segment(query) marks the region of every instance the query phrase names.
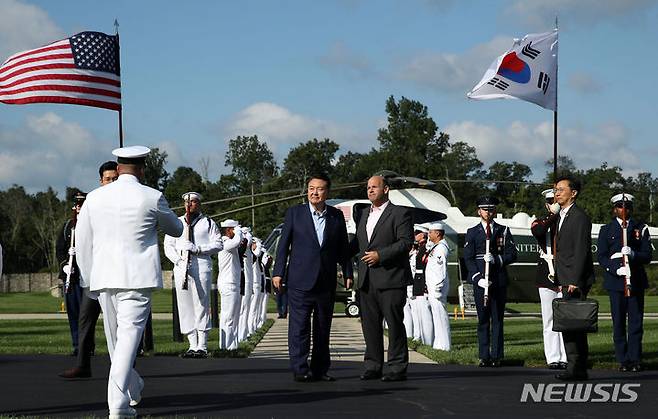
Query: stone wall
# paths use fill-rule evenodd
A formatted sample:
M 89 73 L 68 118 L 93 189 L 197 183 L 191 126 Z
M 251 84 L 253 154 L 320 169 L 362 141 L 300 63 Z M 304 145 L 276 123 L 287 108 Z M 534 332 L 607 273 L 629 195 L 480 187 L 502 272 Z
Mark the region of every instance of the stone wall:
M 23 274 L 3 274 L 0 280 L 0 293 L 27 292 L 49 292 L 53 288 L 61 284 L 61 282 L 58 278 L 57 274 L 51 273 L 27 273 Z M 172 271 L 163 271 L 163 278 L 164 288 L 172 289 Z

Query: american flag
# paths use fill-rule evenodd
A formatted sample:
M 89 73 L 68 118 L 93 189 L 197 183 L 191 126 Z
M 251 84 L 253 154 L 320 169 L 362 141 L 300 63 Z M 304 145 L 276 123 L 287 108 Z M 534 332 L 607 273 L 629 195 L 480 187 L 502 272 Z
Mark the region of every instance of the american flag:
M 81 32 L 69 38 L 35 49 L 18 53 L 8 58 L 0 67 L 0 102 L 8 104 L 53 103 L 75 104 L 117 110 L 121 110 L 121 94 L 119 50 L 119 40 L 117 35 L 113 36 L 98 32 Z

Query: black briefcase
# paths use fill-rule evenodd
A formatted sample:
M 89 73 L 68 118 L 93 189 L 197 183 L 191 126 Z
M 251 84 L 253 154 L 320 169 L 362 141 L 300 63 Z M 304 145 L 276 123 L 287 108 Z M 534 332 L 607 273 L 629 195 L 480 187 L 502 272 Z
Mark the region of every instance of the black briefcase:
M 579 300 L 581 299 L 571 299 L 557 298 L 552 301 L 553 313 L 553 331 L 560 332 L 584 332 L 593 333 L 598 331 L 598 311 L 599 305 L 597 300 L 591 299 Z

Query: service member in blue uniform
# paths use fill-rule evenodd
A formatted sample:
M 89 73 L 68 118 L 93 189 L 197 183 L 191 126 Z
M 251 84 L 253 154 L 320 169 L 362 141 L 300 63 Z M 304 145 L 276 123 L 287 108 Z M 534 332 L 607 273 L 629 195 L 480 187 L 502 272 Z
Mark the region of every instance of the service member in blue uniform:
M 508 278 L 506 266 L 516 261 L 517 253 L 513 238 L 508 227 L 500 225 L 495 222 L 496 208 L 498 201 L 495 197 L 484 196 L 478 200 L 478 214 L 481 219 L 477 225 L 468 229 L 465 236 L 464 259 L 468 270 L 469 280 L 473 283 L 474 295 L 478 318 L 477 332 L 478 336 L 480 367 L 499 367 L 504 355 L 503 340 L 503 322 Z M 486 252 L 487 225 L 489 227 L 490 244 L 489 253 Z M 489 266 L 488 284 L 485 278 L 485 267 L 488 262 Z M 488 297 L 485 303 L 485 290 L 488 286 Z
M 637 372 L 641 370 L 644 302 L 644 294 L 648 284 L 647 276 L 644 265 L 650 263 L 652 256 L 650 237 L 647 225 L 630 217 L 633 207 L 633 195 L 621 193 L 612 197 L 611 201 L 614 205 L 614 219 L 600 229 L 598 241 L 598 262 L 604 270 L 604 287 L 609 293 L 613 323 L 613 336 L 616 360 L 620 363 L 619 370 Z M 623 220 L 627 220 L 627 244 L 622 245 Z M 630 275 L 630 296 L 625 296 L 626 275 Z M 629 266 L 624 266 L 624 256 L 626 256 Z

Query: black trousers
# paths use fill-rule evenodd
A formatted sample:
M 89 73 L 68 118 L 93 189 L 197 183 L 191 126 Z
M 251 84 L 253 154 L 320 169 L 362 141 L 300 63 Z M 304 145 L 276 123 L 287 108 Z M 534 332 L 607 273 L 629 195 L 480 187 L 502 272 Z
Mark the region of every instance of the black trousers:
M 506 287 L 489 287 L 488 302 L 487 306 L 484 306 L 484 289 L 476 284 L 473 284 L 474 296 L 478 319 L 477 333 L 478 337 L 479 358 L 483 360 L 502 360 L 504 356 L 504 315 L 506 300 Z
M 588 347 L 587 332 L 562 332 L 563 339 L 568 363 L 567 372 L 574 375 L 578 375 L 582 376 L 587 374 L 588 353 Z M 563 298 L 568 299 L 586 299 L 587 291 L 583 292 L 577 291 L 572 294 L 563 291 Z
M 83 295 L 81 301 L 78 322 L 78 329 L 79 347 L 77 359 L 78 368 L 89 369 L 91 365 L 91 354 L 95 349 L 95 329 L 101 310 L 100 304 L 95 300 Z
M 335 297 L 335 285 L 331 287 L 317 287 L 308 291 L 300 290 L 289 287 L 287 291 L 289 306 L 288 341 L 290 364 L 294 374 L 305 374 L 310 373 L 315 376 L 322 376 L 328 372 L 330 365 L 330 351 L 329 347 L 331 327 Z M 311 350 L 311 338 L 313 342 L 310 367 L 308 361 L 308 357 Z
M 390 373 L 406 373 L 409 360 L 406 331 L 403 323 L 404 311 L 404 306 L 406 302 L 406 288 L 376 289 L 370 285 L 370 281 L 366 279 L 365 283 L 360 290 L 360 301 L 362 329 L 366 346 L 364 358 L 365 364 L 365 370 L 370 371 L 382 372 L 384 361 L 383 332 L 383 321 L 385 320 L 388 326 L 388 337 L 389 341 L 387 365 Z
M 634 288 L 630 297 L 625 297 L 623 291 L 608 291 L 611 304 L 611 311 L 613 323 L 613 339 L 614 343 L 616 360 L 620 363 L 638 363 L 641 361 L 642 349 L 643 327 L 644 301 L 644 289 L 635 290 Z

